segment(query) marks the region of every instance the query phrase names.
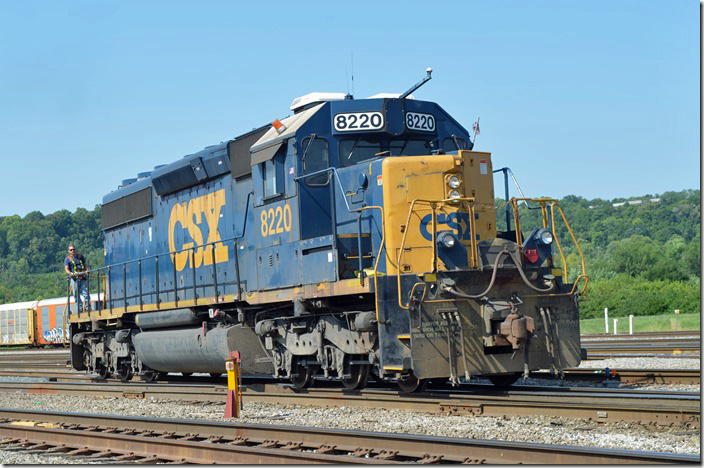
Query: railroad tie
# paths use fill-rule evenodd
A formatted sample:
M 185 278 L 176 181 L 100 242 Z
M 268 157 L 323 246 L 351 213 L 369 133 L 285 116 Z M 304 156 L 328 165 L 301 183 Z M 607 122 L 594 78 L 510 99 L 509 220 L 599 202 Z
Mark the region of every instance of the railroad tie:
M 392 460 L 398 457 L 398 451 L 392 451 L 382 450 L 375 458 L 382 460 Z
M 438 463 L 443 459 L 443 455 L 432 455 L 425 453 L 422 458 L 418 460 L 418 463 L 425 464 L 433 464 Z

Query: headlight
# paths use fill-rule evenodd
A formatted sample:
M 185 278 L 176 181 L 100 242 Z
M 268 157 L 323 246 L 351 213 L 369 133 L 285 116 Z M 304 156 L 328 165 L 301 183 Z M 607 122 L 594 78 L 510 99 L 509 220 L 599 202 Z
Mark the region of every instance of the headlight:
M 537 236 L 539 241 L 545 245 L 549 245 L 553 243 L 554 237 L 551 231 L 547 229 L 543 229 L 538 232 Z
M 456 202 L 455 199 L 459 199 L 461 197 L 460 193 L 456 190 L 452 190 L 449 194 L 449 198 Z
M 453 175 L 448 180 L 448 185 L 453 189 L 455 189 L 459 187 L 460 185 L 460 181 L 458 177 Z
M 442 233 L 439 237 L 440 242 L 447 248 L 451 248 L 455 245 L 456 241 L 456 237 L 451 233 L 445 232 L 446 233 Z

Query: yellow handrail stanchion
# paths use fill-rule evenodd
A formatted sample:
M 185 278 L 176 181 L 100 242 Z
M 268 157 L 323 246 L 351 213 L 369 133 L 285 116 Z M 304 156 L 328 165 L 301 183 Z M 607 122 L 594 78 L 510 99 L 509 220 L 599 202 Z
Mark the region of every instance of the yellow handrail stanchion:
M 239 418 L 242 407 L 242 394 L 241 387 L 240 364 L 241 363 L 239 351 L 231 351 L 231 355 L 229 359 L 226 359 L 226 367 L 228 383 L 228 390 L 224 418 Z

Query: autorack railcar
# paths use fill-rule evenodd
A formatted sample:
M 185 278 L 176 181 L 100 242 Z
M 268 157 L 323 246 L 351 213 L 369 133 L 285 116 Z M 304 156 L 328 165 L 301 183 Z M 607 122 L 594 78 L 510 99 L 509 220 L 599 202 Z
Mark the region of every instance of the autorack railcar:
M 68 307 L 73 307 L 74 301 L 72 297 L 67 301 L 67 297 L 61 297 L 5 304 L 0 304 L 0 347 L 14 347 L 18 346 L 27 347 L 54 346 L 63 345 L 69 343 L 69 334 L 66 313 Z M 102 298 L 95 294 L 91 294 L 91 303 L 94 308 L 98 306 Z
M 104 197 L 102 208 L 106 268 L 94 271 L 107 296 L 103 309 L 71 316 L 72 360 L 74 369 L 129 378 L 136 373 L 151 381 L 166 372 L 223 372 L 231 350 L 241 351 L 243 372 L 269 374 L 305 388 L 317 379 L 339 380 L 347 388 L 362 388 L 371 376 L 411 392 L 430 379 L 450 379 L 454 384 L 479 374 L 505 385 L 531 369 L 576 366 L 580 360 L 577 282 L 587 283 L 584 272 L 570 284 L 563 264 L 553 260 L 556 201 L 538 198 L 544 223 L 526 235 L 517 224 L 497 233 L 491 153 L 473 151 L 469 132 L 437 103 L 415 99 L 410 93 L 431 77 L 425 79 L 404 94 L 355 99 L 342 93 L 311 93 L 293 101 L 292 115 L 130 179 Z

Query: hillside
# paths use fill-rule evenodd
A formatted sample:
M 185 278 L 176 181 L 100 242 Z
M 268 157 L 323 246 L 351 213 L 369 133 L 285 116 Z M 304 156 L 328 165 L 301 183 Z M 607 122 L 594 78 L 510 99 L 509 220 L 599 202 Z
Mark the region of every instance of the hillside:
M 700 307 L 701 258 L 700 253 L 700 190 L 688 190 L 614 200 L 588 199 L 571 195 L 559 201 L 584 252 L 590 278 L 588 300 L 581 304 L 582 317 L 596 316 L 608 306 L 612 315 L 644 315 L 669 312 L 676 308 L 686 312 L 697 312 Z M 91 210 L 79 209 L 74 213 L 63 210 L 45 216 L 39 212 L 28 213 L 24 218 L 18 216 L 0 217 L 0 303 L 64 295 L 66 287 L 62 264 L 68 243 L 74 243 L 92 267 L 102 266 L 103 258 L 102 236 L 100 230 L 100 205 Z M 524 231 L 540 222 L 540 211 L 521 206 L 519 210 Z M 572 278 L 577 261 L 576 248 L 563 241 Z M 504 227 L 503 200 L 497 200 L 499 229 Z M 558 223 L 557 234 L 562 241 L 570 238 L 563 225 Z

